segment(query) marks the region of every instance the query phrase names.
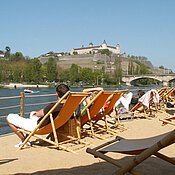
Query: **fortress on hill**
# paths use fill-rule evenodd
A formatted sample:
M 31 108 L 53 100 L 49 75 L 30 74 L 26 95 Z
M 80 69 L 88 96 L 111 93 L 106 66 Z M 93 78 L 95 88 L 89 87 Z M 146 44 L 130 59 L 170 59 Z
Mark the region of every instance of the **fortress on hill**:
M 69 56 L 70 60 L 71 58 L 74 59 L 70 56 L 80 55 L 84 55 L 84 58 L 86 54 L 88 58 L 89 56 L 87 55 L 91 54 L 93 55 L 98 53 L 99 50 L 103 50 L 108 49 L 112 54 L 117 56 L 120 57 L 126 58 L 126 54 L 125 52 L 121 54 L 120 49 L 120 45 L 118 44 L 117 43 L 116 47 L 112 46 L 108 46 L 105 40 L 104 41 L 101 45 L 97 46 L 94 46 L 92 42 L 91 43 L 90 42 L 88 47 L 84 47 L 84 46 L 83 44 L 81 48 L 75 48 L 71 49 L 70 53 L 63 53 L 65 52 L 56 53 L 52 51 L 49 52 L 40 56 L 41 57 L 47 57 L 51 56 L 55 57 L 59 57 L 59 60 L 64 59 L 61 57 Z
M 120 49 L 120 45 L 118 44 L 117 43 L 116 47 L 110 46 L 109 47 L 104 39 L 104 43 L 103 41 L 102 45 L 97 46 L 93 46 L 93 45 L 92 41 L 89 45 L 89 47 L 84 47 L 84 46 L 83 44 L 81 48 L 73 48 L 71 51 L 71 55 L 74 55 L 75 53 L 78 54 L 86 54 L 93 53 L 91 54 L 98 53 L 99 50 L 102 50 L 107 49 L 114 54 L 119 55 L 117 56 L 121 56 Z M 122 56 L 124 56 L 123 54 Z

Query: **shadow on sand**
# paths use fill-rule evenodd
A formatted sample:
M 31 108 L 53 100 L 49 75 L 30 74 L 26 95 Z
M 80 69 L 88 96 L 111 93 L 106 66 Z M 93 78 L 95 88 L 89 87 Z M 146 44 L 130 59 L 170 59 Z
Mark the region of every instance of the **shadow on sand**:
M 16 159 L 18 158 L 14 159 L 4 159 L 0 160 L 0 165 L 11 162 L 19 159 Z
M 170 109 L 166 109 L 166 112 L 171 115 L 174 115 L 175 111 L 175 110 Z
M 100 163 L 95 163 L 90 165 L 84 166 L 79 166 L 70 168 L 58 169 L 47 170 L 41 171 L 37 171 L 33 173 L 18 173 L 14 175 L 25 175 L 29 174 L 34 175 L 57 175 L 55 174 L 64 175 L 108 175 L 112 174 L 116 171 L 120 169 L 119 168 L 109 163 L 105 162 L 98 162 Z M 163 175 L 174 175 L 175 170 L 175 166 L 167 162 L 162 160 L 155 157 L 151 157 L 143 162 L 139 165 L 138 165 L 136 169 L 146 175 L 153 174 L 158 175 L 156 174 Z M 127 156 L 122 159 L 118 160 L 122 163 L 125 164 L 134 157 L 132 156 Z

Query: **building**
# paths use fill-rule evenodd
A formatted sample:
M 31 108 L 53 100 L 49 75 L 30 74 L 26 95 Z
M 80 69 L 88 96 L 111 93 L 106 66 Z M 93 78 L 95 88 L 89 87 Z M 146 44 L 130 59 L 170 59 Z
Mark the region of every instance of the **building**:
M 90 42 L 89 47 L 85 47 L 83 46 L 80 48 L 73 48 L 71 51 L 71 55 L 78 54 L 86 54 L 93 53 L 97 53 L 99 49 L 100 50 L 107 49 L 114 54 L 121 55 L 120 52 L 120 45 L 118 44 L 117 43 L 116 47 L 110 46 L 109 47 L 104 39 L 104 43 L 103 41 L 102 45 L 98 46 L 93 46 L 93 43 L 91 43 Z
M 62 53 L 55 53 L 52 51 L 49 52 L 43 55 L 41 55 L 47 57 L 52 56 L 56 56 L 54 57 L 62 56 L 64 54 Z
M 4 52 L 0 50 L 0 58 L 4 58 Z

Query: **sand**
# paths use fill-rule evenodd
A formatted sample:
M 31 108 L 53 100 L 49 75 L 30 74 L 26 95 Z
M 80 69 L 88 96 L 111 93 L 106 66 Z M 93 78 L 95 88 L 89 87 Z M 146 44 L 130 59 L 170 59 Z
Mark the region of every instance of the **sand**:
M 13 144 L 17 144 L 19 141 L 15 134 L 7 134 L 9 135 L 0 136 L 0 174 L 6 175 L 7 174 L 42 174 L 81 175 L 104 175 L 113 174 L 119 168 L 106 162 L 87 153 L 86 152 L 86 147 L 81 150 L 75 154 L 67 152 L 62 150 L 58 150 L 53 147 L 49 146 L 41 146 L 35 145 L 30 148 L 19 150 L 15 149 Z M 158 135 L 173 130 L 175 126 L 169 125 L 162 126 L 158 118 L 165 118 L 167 115 L 167 113 L 158 113 L 158 117 L 151 120 L 146 119 L 142 119 L 124 120 L 122 122 L 128 129 L 124 131 L 119 133 L 118 135 L 125 138 L 145 138 Z M 144 174 L 151 175 L 149 174 L 160 175 L 175 175 L 175 166 L 156 157 L 152 156 L 139 165 L 136 169 L 140 171 Z M 101 140 L 94 138 L 87 137 L 83 139 L 92 144 L 87 147 L 92 148 L 115 138 L 115 135 L 105 140 Z M 119 159 L 120 162 L 125 163 L 133 157 L 133 156 L 126 155 L 117 153 L 109 153 L 108 155 L 116 159 Z M 161 153 L 165 153 L 167 156 L 175 158 L 175 144 L 161 150 Z M 104 135 L 105 138 L 108 135 Z M 35 138 L 31 140 L 35 141 Z

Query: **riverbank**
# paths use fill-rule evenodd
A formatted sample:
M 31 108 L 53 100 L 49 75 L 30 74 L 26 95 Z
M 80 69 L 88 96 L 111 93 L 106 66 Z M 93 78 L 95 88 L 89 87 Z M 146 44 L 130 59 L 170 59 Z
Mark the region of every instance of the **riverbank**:
M 5 88 L 13 89 L 11 88 L 15 89 L 14 88 L 16 89 L 17 88 L 48 88 L 49 86 L 50 85 L 46 85 L 34 84 L 36 85 L 29 84 L 15 83 L 10 83 L 6 85 L 0 84 L 0 87 Z
M 33 146 L 19 151 L 13 146 L 19 142 L 19 140 L 14 133 L 6 135 L 0 136 L 1 149 L 0 150 L 0 159 L 1 169 L 0 174 L 6 175 L 13 174 L 20 175 L 24 174 L 43 175 L 57 175 L 55 174 L 64 175 L 89 175 L 93 174 L 100 175 L 104 175 L 113 174 L 118 168 L 106 162 L 87 153 L 86 152 L 86 148 L 82 149 L 75 154 L 71 153 L 61 150 L 56 149 L 51 146 L 43 146 L 34 144 Z M 167 113 L 158 113 L 157 115 L 158 117 L 151 120 L 145 119 L 141 119 L 125 120 L 121 121 L 124 126 L 129 129 L 119 133 L 118 135 L 125 138 L 145 138 L 154 136 L 162 134 L 173 130 L 175 126 L 168 125 L 162 126 L 158 118 L 163 118 L 167 117 Z M 136 169 L 140 171 L 146 175 L 152 174 L 167 175 L 174 175 L 175 166 L 156 157 L 152 156 L 146 160 L 140 165 Z M 95 138 L 87 137 L 83 138 L 84 142 L 85 141 L 92 144 L 87 147 L 93 148 L 99 145 L 115 138 L 114 136 L 104 140 L 100 140 Z M 108 155 L 116 159 L 119 159 L 121 163 L 126 163 L 130 159 L 134 157 L 132 156 L 116 153 L 109 153 Z M 160 152 L 170 157 L 175 157 L 175 144 L 161 150 Z M 33 143 L 34 143 L 35 139 L 36 138 L 32 139 Z M 105 133 L 103 137 L 106 137 Z

